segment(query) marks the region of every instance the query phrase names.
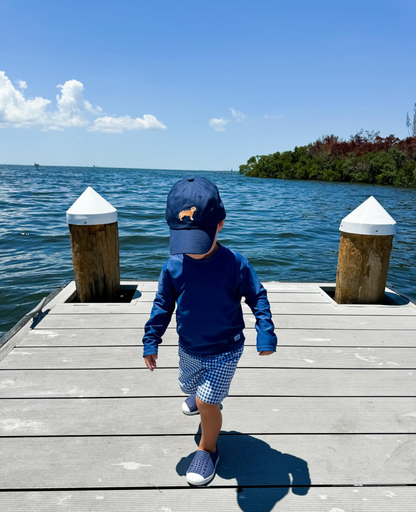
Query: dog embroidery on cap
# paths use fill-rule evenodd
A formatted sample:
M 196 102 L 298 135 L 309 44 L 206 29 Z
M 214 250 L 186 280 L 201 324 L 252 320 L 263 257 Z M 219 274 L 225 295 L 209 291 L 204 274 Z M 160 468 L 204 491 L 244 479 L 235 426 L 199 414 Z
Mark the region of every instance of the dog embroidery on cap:
M 179 220 L 182 221 L 184 217 L 189 216 L 191 221 L 193 220 L 193 215 L 196 210 L 196 207 L 192 206 L 190 210 L 184 210 L 179 213 Z

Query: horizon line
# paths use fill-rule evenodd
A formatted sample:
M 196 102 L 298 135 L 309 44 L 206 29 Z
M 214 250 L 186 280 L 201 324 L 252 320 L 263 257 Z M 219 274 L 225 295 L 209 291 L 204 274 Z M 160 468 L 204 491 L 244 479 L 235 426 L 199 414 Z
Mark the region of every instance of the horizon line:
M 146 168 L 124 167 L 102 166 L 90 165 L 86 166 L 74 165 L 55 165 L 51 164 L 45 165 L 39 164 L 39 168 L 45 167 L 67 167 L 95 169 L 113 169 L 136 170 L 142 170 L 165 171 L 171 171 L 194 172 L 239 172 L 238 170 L 230 169 L 215 170 L 211 169 L 190 169 L 168 168 Z M 13 164 L 1 163 L 0 166 L 13 166 L 30 167 L 34 167 L 34 164 Z

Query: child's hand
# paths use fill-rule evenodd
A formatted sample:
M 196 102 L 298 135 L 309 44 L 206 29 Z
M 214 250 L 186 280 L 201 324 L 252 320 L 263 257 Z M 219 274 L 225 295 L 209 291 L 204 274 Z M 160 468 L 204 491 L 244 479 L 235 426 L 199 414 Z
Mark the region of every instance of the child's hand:
M 147 367 L 152 371 L 156 368 L 156 364 L 157 354 L 150 354 L 146 356 L 143 356 Z
M 274 353 L 274 351 L 261 351 L 260 350 L 259 355 L 263 356 L 264 355 L 270 355 Z

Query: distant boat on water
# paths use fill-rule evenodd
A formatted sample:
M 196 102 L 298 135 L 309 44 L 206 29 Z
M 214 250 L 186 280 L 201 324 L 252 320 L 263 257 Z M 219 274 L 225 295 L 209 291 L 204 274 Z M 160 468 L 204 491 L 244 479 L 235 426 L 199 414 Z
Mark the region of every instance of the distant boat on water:
M 39 168 L 40 165 L 39 164 L 35 162 L 34 165 L 35 168 Z

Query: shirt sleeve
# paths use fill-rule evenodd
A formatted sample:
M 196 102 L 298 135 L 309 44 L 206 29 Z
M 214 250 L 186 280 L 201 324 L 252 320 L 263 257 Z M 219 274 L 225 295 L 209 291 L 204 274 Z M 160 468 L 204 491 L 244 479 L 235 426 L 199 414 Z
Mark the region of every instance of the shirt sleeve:
M 277 337 L 274 331 L 274 326 L 269 302 L 267 296 L 267 292 L 261 283 L 255 271 L 247 259 L 243 259 L 241 270 L 241 294 L 245 297 L 245 301 L 252 311 L 256 319 L 256 323 L 255 327 L 257 332 L 257 351 L 276 351 L 277 341 Z
M 170 322 L 175 306 L 177 295 L 167 268 L 167 263 L 164 264 L 158 282 L 158 288 L 149 319 L 145 325 L 145 333 L 143 339 L 143 356 L 158 353 L 158 346 L 162 341 L 162 337 L 166 330 Z

